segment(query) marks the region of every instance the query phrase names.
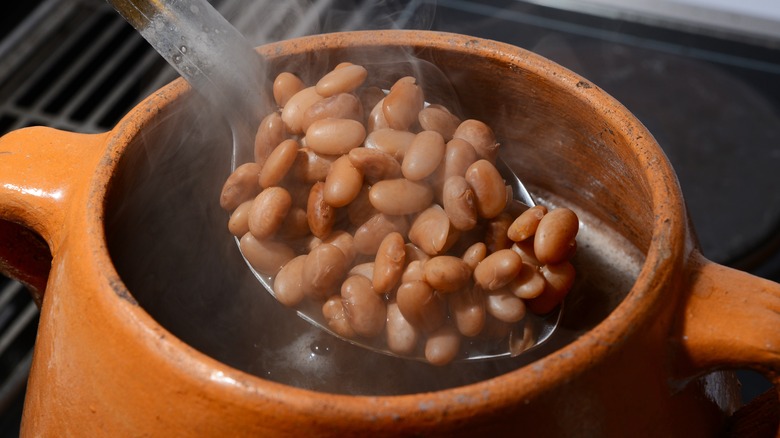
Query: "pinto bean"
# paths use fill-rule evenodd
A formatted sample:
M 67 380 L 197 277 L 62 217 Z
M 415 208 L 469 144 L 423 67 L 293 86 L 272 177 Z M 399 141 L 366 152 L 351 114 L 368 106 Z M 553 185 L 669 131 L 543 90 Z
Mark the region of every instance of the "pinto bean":
M 497 143 L 495 135 L 493 131 L 488 125 L 481 121 L 472 119 L 468 119 L 463 121 L 454 132 L 453 138 L 457 138 L 462 139 L 470 143 L 474 148 L 479 158 L 484 159 L 492 163 L 495 163 L 498 151 L 499 144 Z
M 366 131 L 364 126 L 360 122 L 349 119 L 329 119 L 316 120 L 309 126 L 306 132 L 306 146 L 318 153 L 329 155 L 344 154 L 361 145 L 366 137 Z
M 281 303 L 288 307 L 293 307 L 297 305 L 304 299 L 305 295 L 302 280 L 302 271 L 306 261 L 307 255 L 303 254 L 296 257 L 285 264 L 276 275 L 273 282 L 274 297 Z
M 373 272 L 372 283 L 375 292 L 382 294 L 390 292 L 400 280 L 403 273 L 405 262 L 405 245 L 404 238 L 399 232 L 392 232 L 385 236 L 378 249 L 375 260 L 375 267 Z
M 257 240 L 251 233 L 247 233 L 240 239 L 239 244 L 242 254 L 253 268 L 260 274 L 272 276 L 276 275 L 281 268 L 296 256 L 294 249 L 283 243 L 270 240 Z
M 327 237 L 322 240 L 322 243 L 328 243 L 340 249 L 344 253 L 348 265 L 351 265 L 356 257 L 357 252 L 355 248 L 353 236 L 348 232 L 341 230 L 333 230 Z
M 368 134 L 365 140 L 364 147 L 371 149 L 377 149 L 387 153 L 394 157 L 397 161 L 402 162 L 406 152 L 415 138 L 415 133 L 387 128 L 375 129 Z
M 544 290 L 546 286 L 546 280 L 537 267 L 531 264 L 525 263 L 517 277 L 512 280 L 507 287 L 514 295 L 522 299 L 528 300 L 538 297 Z
M 486 319 L 485 300 L 484 294 L 479 288 L 468 287 L 447 296 L 451 315 L 459 332 L 465 336 L 472 337 L 477 336 L 484 328 Z
M 402 172 L 405 178 L 414 181 L 420 181 L 432 174 L 438 167 L 444 156 L 446 147 L 443 137 L 438 132 L 432 131 L 422 131 L 416 135 L 405 154 L 402 163 Z
M 533 299 L 527 301 L 528 307 L 531 311 L 537 314 L 544 314 L 553 310 L 557 305 L 561 303 L 572 287 L 574 283 L 575 275 L 575 269 L 570 262 L 566 261 L 561 263 L 553 265 L 548 264 L 541 268 L 541 274 L 545 277 L 546 284 L 542 294 Z
M 509 283 L 520 273 L 523 266 L 523 262 L 521 256 L 509 249 L 502 249 L 489 255 L 477 265 L 474 271 L 474 281 L 482 288 L 489 291 L 497 290 L 503 287 Z
M 255 137 L 254 148 L 254 154 L 255 162 L 262 166 L 267 158 L 276 146 L 288 138 L 286 127 L 279 112 L 272 112 L 263 119 L 260 124 Z
M 445 141 L 451 140 L 455 131 L 461 122 L 458 118 L 442 107 L 429 106 L 420 111 L 418 115 L 418 120 L 422 129 L 438 132 L 442 136 Z
M 423 281 L 414 281 L 407 283 L 403 283 L 398 289 L 396 293 L 396 301 L 401 312 L 406 320 L 415 327 L 424 331 L 430 332 L 441 326 L 444 322 L 446 317 L 446 304 L 430 285 Z
M 424 267 L 424 262 L 420 260 L 413 260 L 408 262 L 404 269 L 401 279 L 401 283 L 408 283 L 414 281 L 425 281 Z
M 405 215 L 420 212 L 430 205 L 433 199 L 433 193 L 431 188 L 428 184 L 403 178 L 385 180 L 377 182 L 369 190 L 369 199 L 374 208 L 383 213 L 390 215 Z
M 489 219 L 498 216 L 505 207 L 507 203 L 506 194 L 506 190 L 503 178 L 493 164 L 486 160 L 481 159 L 470 165 L 466 172 L 465 178 L 471 186 L 476 196 L 477 211 L 480 217 Z
M 277 185 L 281 182 L 293 165 L 296 159 L 300 147 L 297 141 L 289 139 L 280 143 L 271 153 L 263 166 L 259 176 L 259 182 L 261 187 L 266 188 Z
M 425 357 L 428 362 L 433 365 L 442 366 L 451 362 L 456 358 L 460 348 L 460 343 L 461 339 L 457 329 L 448 324 L 441 327 L 429 335 L 426 341 L 425 350 Z
M 464 261 L 469 266 L 472 271 L 474 271 L 479 263 L 487 256 L 487 246 L 482 242 L 476 242 L 469 247 L 464 253 L 462 257 Z
M 359 99 L 355 95 L 347 93 L 339 93 L 316 102 L 309 107 L 304 113 L 302 121 L 302 128 L 305 133 L 313 122 L 329 118 L 340 119 L 351 119 L 362 123 L 364 118 L 362 105 Z
M 556 208 L 548 213 L 541 219 L 534 238 L 534 252 L 541 263 L 548 264 L 555 264 L 560 263 L 568 259 L 572 253 L 572 248 L 575 244 L 575 238 L 578 232 L 579 226 L 579 221 L 576 214 L 568 208 Z
M 462 289 L 467 286 L 471 278 L 472 271 L 463 259 L 454 256 L 442 255 L 433 257 L 423 265 L 424 271 L 425 281 L 435 289 L 441 292 L 454 292 Z
M 458 229 L 465 231 L 473 229 L 476 225 L 478 221 L 476 203 L 476 196 L 470 185 L 464 177 L 455 175 L 445 181 L 442 196 L 442 205 L 453 226 Z
M 363 84 L 367 76 L 367 70 L 362 66 L 353 64 L 349 64 L 333 70 L 322 77 L 315 86 L 317 93 L 325 97 L 333 96 L 339 93 L 347 93 L 353 91 Z
M 363 184 L 360 191 L 353 201 L 347 206 L 347 216 L 349 221 L 352 225 L 359 226 L 363 224 L 379 212 L 370 203 L 368 194 L 369 192 L 369 185 Z
M 407 219 L 403 216 L 395 216 L 378 213 L 372 217 L 358 228 L 354 235 L 354 241 L 355 247 L 358 253 L 368 255 L 376 254 L 383 238 L 388 234 L 395 231 L 405 236 L 409 230 L 409 224 Z
M 507 231 L 507 236 L 515 242 L 520 242 L 534 235 L 542 218 L 547 212 L 547 208 L 541 205 L 537 205 L 526 210 L 517 217 Z
M 424 101 L 423 91 L 414 81 L 408 78 L 401 78 L 394 84 L 389 93 L 384 99 L 382 108 L 384 116 L 391 128 L 401 130 L 408 130 L 417 120 L 419 112 L 423 109 Z
M 372 287 L 371 282 L 368 278 L 361 276 L 350 276 L 343 284 L 341 288 L 341 295 L 344 308 L 347 319 L 350 325 L 358 335 L 370 338 L 379 335 L 385 327 L 387 312 L 386 306 L 379 294 L 374 291 Z
M 494 252 L 502 249 L 506 249 L 511 247 L 514 243 L 507 237 L 507 232 L 513 221 L 513 217 L 506 212 L 501 212 L 498 216 L 489 220 L 486 225 L 484 240 L 488 248 L 488 252 Z
M 385 179 L 395 179 L 402 176 L 401 164 L 391 155 L 379 149 L 373 149 L 365 147 L 359 147 L 351 150 L 348 155 L 349 159 L 354 166 L 363 172 L 366 182 L 372 184 Z
M 297 239 L 305 237 L 310 234 L 306 210 L 300 207 L 293 205 L 290 208 L 277 233 L 280 239 Z
M 368 118 L 366 123 L 367 127 L 367 132 L 371 133 L 378 130 L 391 128 L 384 115 L 383 109 L 384 101 L 384 92 L 382 92 L 382 98 L 374 105 L 369 113 Z
M 344 207 L 353 201 L 358 195 L 363 185 L 363 175 L 361 171 L 353 166 L 347 155 L 343 155 L 335 160 L 325 181 L 323 198 L 325 202 L 334 207 Z
M 420 336 L 419 331 L 404 318 L 398 307 L 397 302 L 387 304 L 386 340 L 389 350 L 397 354 L 406 355 L 410 354 L 415 350 Z
M 526 315 L 526 306 L 523 300 L 517 297 L 506 289 L 502 289 L 495 291 L 486 292 L 486 312 L 502 322 L 512 323 L 520 321 Z
M 315 103 L 323 99 L 321 95 L 317 93 L 315 87 L 311 86 L 303 89 L 291 96 L 284 106 L 281 112 L 281 118 L 290 134 L 303 134 L 303 120 L 305 111 Z
M 322 243 L 311 250 L 302 269 L 302 282 L 306 295 L 318 301 L 324 301 L 330 296 L 338 292 L 338 286 L 344 278 L 349 269 L 349 265 L 347 259 L 342 250 L 332 244 Z
M 258 239 L 265 239 L 274 235 L 280 228 L 292 204 L 292 200 L 289 193 L 286 189 L 279 187 L 270 187 L 265 189 L 255 198 L 249 211 L 248 224 L 250 232 Z
M 342 298 L 339 294 L 333 296 L 329 297 L 322 307 L 322 312 L 327 322 L 329 328 L 339 335 L 346 338 L 353 338 L 358 335 L 349 323 L 344 307 Z
M 336 218 L 336 213 L 335 208 L 328 204 L 324 199 L 324 183 L 318 182 L 313 184 L 309 194 L 307 205 L 307 220 L 312 233 L 316 236 L 322 238 L 326 237 L 334 227 Z
M 374 262 L 367 262 L 361 263 L 356 265 L 352 267 L 348 273 L 348 276 L 357 275 L 361 275 L 369 279 L 373 279 Z
M 307 147 L 303 147 L 298 150 L 296 158 L 291 171 L 294 178 L 305 183 L 310 184 L 320 181 L 324 181 L 331 168 L 332 164 L 339 156 L 319 154 Z
M 262 167 L 255 163 L 245 163 L 236 168 L 227 179 L 222 189 L 220 197 L 220 205 L 225 210 L 231 212 L 237 208 L 242 203 L 252 199 L 261 191 L 258 180 Z
M 437 205 L 432 205 L 417 216 L 413 222 L 409 231 L 408 239 L 427 254 L 432 256 L 445 252 L 453 242 L 451 235 L 456 234 L 455 231 L 450 229 L 450 221 L 443 209 Z
M 231 234 L 239 238 L 248 232 L 249 232 L 248 218 L 252 203 L 252 201 L 246 201 L 239 205 L 233 212 L 230 217 L 228 224 L 228 228 Z
M 299 77 L 289 72 L 281 72 L 275 79 L 272 89 L 275 102 L 280 107 L 284 107 L 288 100 L 294 95 L 305 88 L 305 85 Z

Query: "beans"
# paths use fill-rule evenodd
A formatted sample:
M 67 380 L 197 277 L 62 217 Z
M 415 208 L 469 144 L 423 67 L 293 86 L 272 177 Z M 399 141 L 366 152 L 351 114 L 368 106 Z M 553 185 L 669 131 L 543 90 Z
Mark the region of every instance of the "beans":
M 366 137 L 365 127 L 360 122 L 349 119 L 332 119 L 328 119 L 318 120 L 313 122 L 306 131 L 306 145 L 317 153 L 329 155 L 344 154 L 361 145 Z
M 341 288 L 341 295 L 345 313 L 348 322 L 357 335 L 370 338 L 379 335 L 384 328 L 386 322 L 387 310 L 382 298 L 373 290 L 370 280 L 362 276 L 350 276 L 343 284 Z
M 422 182 L 412 181 L 402 178 L 379 181 L 369 189 L 369 199 L 374 208 L 383 213 L 390 215 L 405 215 L 415 213 L 421 211 L 430 205 L 433 199 L 433 192 L 430 186 Z
M 293 202 L 288 191 L 280 187 L 270 187 L 265 189 L 255 198 L 249 211 L 248 222 L 249 231 L 258 239 L 263 239 L 271 237 L 276 233 L 281 226 Z
M 325 202 L 334 207 L 344 207 L 353 201 L 358 195 L 362 187 L 363 180 L 363 176 L 362 172 L 353 166 L 347 155 L 343 155 L 335 160 L 328 175 L 325 180 L 323 198 Z
M 499 289 L 506 285 L 516 277 L 520 272 L 523 266 L 522 258 L 516 253 L 509 249 L 502 249 L 489 255 L 477 265 L 474 271 L 474 279 L 477 284 L 484 289 L 491 291 Z
M 389 292 L 399 281 L 402 275 L 406 256 L 404 238 L 399 232 L 391 232 L 384 237 L 377 251 L 372 279 L 372 284 L 376 293 L 383 294 Z
M 223 186 L 220 198 L 220 204 L 222 208 L 228 211 L 233 211 L 243 202 L 253 199 L 260 191 L 258 180 L 262 167 L 255 163 L 245 163 L 237 168 L 228 178 Z
M 476 196 L 476 201 L 477 211 L 480 217 L 485 218 L 492 218 L 501 213 L 506 205 L 506 191 L 504 181 L 497 169 L 488 160 L 480 159 L 467 168 L 465 178 L 471 186 Z
M 579 222 L 575 213 L 566 208 L 559 208 L 551 211 L 542 218 L 539 224 L 534 241 L 534 252 L 541 263 L 548 264 L 554 264 L 562 262 L 570 256 L 570 249 L 574 244 L 574 240 L 579 228 Z
M 405 154 L 402 164 L 402 170 L 403 176 L 409 180 L 415 181 L 419 181 L 431 175 L 438 167 L 445 153 L 445 144 L 442 135 L 434 131 L 423 131 L 416 135 Z
M 225 182 L 219 204 L 231 214 L 227 229 L 238 238 L 243 255 L 259 274 L 271 276 L 278 301 L 289 307 L 318 304 L 330 329 L 346 338 L 374 338 L 396 354 L 416 354 L 424 349 L 427 361 L 442 366 L 458 356 L 462 336 L 494 342 L 509 341 L 514 351 L 533 344 L 533 336 L 521 337 L 520 332 L 533 325 L 521 322 L 526 312 L 547 313 L 560 303 L 574 284 L 574 268 L 570 261 L 575 250 L 578 221 L 571 209 L 528 208 L 512 199 L 512 193 L 494 164 L 499 144 L 491 127 L 475 119 L 462 120 L 440 104 L 425 106 L 425 96 L 415 77 L 400 77 L 386 93 L 372 83 L 364 67 L 344 61 L 310 87 L 291 73 L 279 73 L 272 89 L 279 109 L 262 118 L 255 137 L 255 162 L 240 165 Z

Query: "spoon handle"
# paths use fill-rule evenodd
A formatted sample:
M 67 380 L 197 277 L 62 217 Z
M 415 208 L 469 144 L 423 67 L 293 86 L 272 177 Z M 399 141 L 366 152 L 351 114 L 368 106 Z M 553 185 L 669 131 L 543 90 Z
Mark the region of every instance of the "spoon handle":
M 143 36 L 160 55 L 201 95 L 227 117 L 234 130 L 237 124 L 248 126 L 258 126 L 266 101 L 262 90 L 264 74 L 262 60 L 242 34 L 205 0 L 173 1 L 149 0 L 106 0 L 110 5 Z

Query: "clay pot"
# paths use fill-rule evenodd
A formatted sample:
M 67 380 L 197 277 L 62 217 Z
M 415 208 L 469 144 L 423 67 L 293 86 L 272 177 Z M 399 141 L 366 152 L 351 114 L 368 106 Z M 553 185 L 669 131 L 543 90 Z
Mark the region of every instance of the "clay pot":
M 0 220 L 2 271 L 29 284 L 43 306 L 23 418 L 24 436 L 298 436 L 473 435 L 484 432 L 538 436 L 708 436 L 722 429 L 728 416 L 740 405 L 733 373 L 720 369 L 753 368 L 780 384 L 780 285 L 706 261 L 699 252 L 674 172 L 650 133 L 626 109 L 592 83 L 547 60 L 519 48 L 466 36 L 420 31 L 387 31 L 316 36 L 260 47 L 272 71 L 291 70 L 314 78 L 344 59 L 363 64 L 380 74 L 411 53 L 444 71 L 460 100 L 462 115 L 489 122 L 503 145 L 502 155 L 541 199 L 570 206 L 600 238 L 580 246 L 580 260 L 604 246 L 626 264 L 577 269 L 580 285 L 567 304 L 561 339 L 533 357 L 450 388 L 426 388 L 401 395 L 335 395 L 351 385 L 349 374 L 326 371 L 334 380 L 313 391 L 281 383 L 255 359 L 266 349 L 296 340 L 293 328 L 262 326 L 292 317 L 282 311 L 255 318 L 259 307 L 275 306 L 246 275 L 234 244 L 224 230 L 227 218 L 217 207 L 220 186 L 229 171 L 229 133 L 207 113 L 183 81 L 176 80 L 141 103 L 110 132 L 96 135 L 73 134 L 42 127 L 15 131 L 0 139 Z M 372 368 L 383 361 L 365 356 L 363 379 L 405 385 Z M 447 90 L 437 80 L 424 84 L 430 97 Z M 592 279 L 600 275 L 601 293 L 591 293 Z M 257 335 L 253 344 L 241 344 L 249 332 Z M 455 365 L 432 372 L 447 376 Z M 247 322 L 226 328 L 234 318 Z M 617 279 L 631 277 L 626 286 Z

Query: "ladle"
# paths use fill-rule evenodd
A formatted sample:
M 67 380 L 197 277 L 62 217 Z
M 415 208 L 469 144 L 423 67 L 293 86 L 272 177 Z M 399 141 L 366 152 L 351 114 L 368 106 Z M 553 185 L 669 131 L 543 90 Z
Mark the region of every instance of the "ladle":
M 205 0 L 191 0 L 187 2 L 165 2 L 157 0 L 107 0 L 195 90 L 211 104 L 222 111 L 230 126 L 233 136 L 233 169 L 243 161 L 238 156 L 241 150 L 252 150 L 250 143 L 262 118 L 262 108 L 270 108 L 262 60 L 242 34 Z M 483 360 L 515 356 L 545 342 L 556 329 L 562 313 L 562 305 L 548 315 L 539 316 L 529 313 L 514 329 L 507 340 L 489 341 L 479 339 L 467 340 L 461 348 L 461 352 L 456 360 Z M 344 338 L 329 329 L 318 305 L 301 305 L 297 310 L 298 315 L 312 324 L 350 343 L 384 354 L 425 361 L 421 353 L 410 356 L 400 356 L 390 351 L 379 341 Z M 497 168 L 512 188 L 515 200 L 529 206 L 536 204 L 519 179 L 502 160 L 498 159 Z M 270 294 L 274 294 L 271 278 L 251 270 Z

